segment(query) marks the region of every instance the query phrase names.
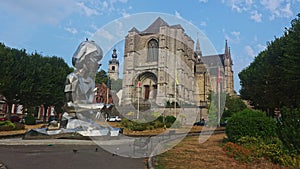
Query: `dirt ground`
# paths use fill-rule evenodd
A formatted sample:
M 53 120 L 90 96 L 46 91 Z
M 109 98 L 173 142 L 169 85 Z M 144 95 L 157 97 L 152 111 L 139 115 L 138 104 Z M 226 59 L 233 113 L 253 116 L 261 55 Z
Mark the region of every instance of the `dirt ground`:
M 226 155 L 221 146 L 222 145 L 222 141 L 226 136 L 224 133 L 220 134 L 212 135 L 205 143 L 199 143 L 199 136 L 191 136 L 186 138 L 179 144 L 172 149 L 158 156 L 156 160 L 157 169 L 194 169 L 198 168 L 213 169 L 227 169 L 231 168 L 242 169 L 273 169 L 280 168 L 279 166 L 272 163 L 264 159 L 250 163 L 243 163 L 239 162 L 232 158 Z

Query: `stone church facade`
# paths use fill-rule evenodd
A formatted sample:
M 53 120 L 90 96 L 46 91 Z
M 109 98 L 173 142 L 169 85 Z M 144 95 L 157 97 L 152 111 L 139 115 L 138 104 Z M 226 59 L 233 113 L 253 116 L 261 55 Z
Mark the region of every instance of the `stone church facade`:
M 202 56 L 199 39 L 197 39 L 196 45 L 191 37 L 187 35 L 181 25 L 170 25 L 159 17 L 144 31 L 140 31 L 133 27 L 125 38 L 124 60 L 123 81 L 122 88 L 123 90 L 121 104 L 124 105 L 138 102 L 143 103 L 150 102 L 158 105 L 165 106 L 167 101 L 172 102 L 176 102 L 182 105 L 190 105 L 201 106 L 201 102 L 205 102 L 210 91 L 215 91 L 218 84 L 224 91 L 230 94 L 234 93 L 233 79 L 232 62 L 230 51 L 226 42 L 224 54 L 209 56 Z M 219 78 L 217 84 L 210 80 L 214 78 Z M 216 71 L 218 72 L 216 76 Z

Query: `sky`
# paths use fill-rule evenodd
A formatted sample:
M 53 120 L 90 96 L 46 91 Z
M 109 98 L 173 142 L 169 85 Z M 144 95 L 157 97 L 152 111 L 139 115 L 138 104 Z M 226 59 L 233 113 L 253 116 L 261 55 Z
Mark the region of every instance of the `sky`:
M 111 50 L 114 48 L 119 48 L 123 45 L 122 40 L 131 28 L 135 26 L 140 30 L 143 30 L 152 23 L 155 19 L 146 16 L 161 16 L 171 25 L 176 23 L 185 24 L 196 30 L 197 34 L 193 30 L 190 35 L 195 41 L 199 33 L 207 39 L 200 38 L 200 45 L 206 45 L 201 40 L 207 40 L 214 48 L 217 53 L 224 53 L 225 43 L 226 39 L 230 48 L 233 61 L 233 68 L 235 79 L 235 90 L 238 92 L 240 88 L 238 73 L 249 65 L 260 52 L 266 49 L 267 43 L 283 35 L 285 28 L 289 28 L 291 20 L 295 18 L 300 11 L 300 0 L 202 0 L 153 0 L 149 1 L 143 0 L 30 0 L 0 0 L 0 42 L 11 48 L 24 49 L 29 53 L 37 52 L 44 56 L 57 56 L 62 58 L 71 66 L 71 58 L 78 45 L 87 38 L 96 40 L 103 49 L 105 55 L 103 61 L 103 67 L 111 56 Z M 209 48 L 201 47 L 203 54 L 210 54 Z M 122 61 L 122 50 L 118 50 L 118 58 Z M 188 32 L 189 28 L 183 27 Z M 135 19 L 136 15 L 140 18 Z

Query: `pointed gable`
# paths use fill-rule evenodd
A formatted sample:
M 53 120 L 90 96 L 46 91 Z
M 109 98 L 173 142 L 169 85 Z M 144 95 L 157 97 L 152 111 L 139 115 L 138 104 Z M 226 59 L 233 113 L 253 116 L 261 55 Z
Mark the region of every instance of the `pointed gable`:
M 139 33 L 139 32 L 134 26 L 132 29 L 127 32 L 135 32 Z
M 158 33 L 160 28 L 160 27 L 165 26 L 169 26 L 162 18 L 158 17 L 147 29 L 142 32 L 143 33 L 147 33 L 145 34 L 152 33 Z

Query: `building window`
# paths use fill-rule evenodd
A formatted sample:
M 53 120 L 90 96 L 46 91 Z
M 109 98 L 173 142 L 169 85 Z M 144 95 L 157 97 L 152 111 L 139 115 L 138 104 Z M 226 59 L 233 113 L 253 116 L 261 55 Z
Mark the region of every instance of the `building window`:
M 154 39 L 151 39 L 148 43 L 148 48 L 147 61 L 150 62 L 157 61 L 158 59 L 158 41 Z
M 112 71 L 115 71 L 115 66 L 112 66 Z

